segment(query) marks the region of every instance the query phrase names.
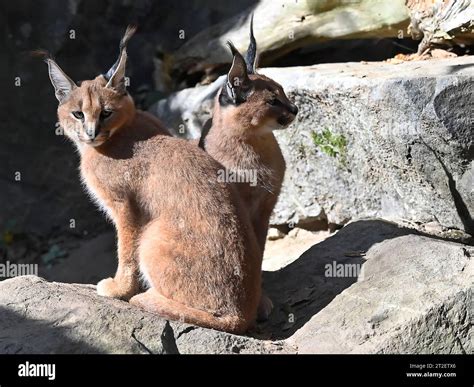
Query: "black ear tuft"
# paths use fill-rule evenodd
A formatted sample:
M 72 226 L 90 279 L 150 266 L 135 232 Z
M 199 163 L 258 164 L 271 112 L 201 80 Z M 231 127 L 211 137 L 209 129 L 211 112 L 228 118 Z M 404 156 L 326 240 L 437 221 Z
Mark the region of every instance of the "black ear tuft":
M 103 76 L 108 82 L 106 87 L 112 87 L 117 90 L 125 93 L 126 91 L 124 79 L 125 75 L 125 69 L 127 57 L 127 53 L 126 51 L 127 45 L 131 37 L 133 36 L 137 29 L 137 26 L 133 25 L 128 25 L 124 35 L 121 40 L 119 47 L 119 56 L 114 64 Z
M 38 50 L 32 50 L 30 53 L 31 56 L 40 58 L 44 61 L 46 62 L 49 59 L 53 59 L 51 55 L 48 51 L 40 49 L 36 49 Z
M 254 15 L 252 14 L 250 22 L 250 42 L 247 51 L 245 59 L 247 67 L 247 70 L 248 74 L 254 74 L 256 69 L 257 63 L 257 45 L 253 30 L 253 21 Z
M 128 43 L 131 38 L 135 33 L 137 29 L 137 25 L 128 25 L 124 35 L 121 40 L 119 47 L 119 56 L 118 58 L 112 67 L 104 74 L 103 75 L 106 80 L 109 81 L 110 79 L 116 71 L 119 65 L 120 60 L 122 55 L 122 52 L 125 50 Z
M 230 49 L 233 56 L 238 55 L 240 55 L 239 51 L 236 48 L 233 43 L 232 43 L 229 39 L 226 43 L 229 48 Z

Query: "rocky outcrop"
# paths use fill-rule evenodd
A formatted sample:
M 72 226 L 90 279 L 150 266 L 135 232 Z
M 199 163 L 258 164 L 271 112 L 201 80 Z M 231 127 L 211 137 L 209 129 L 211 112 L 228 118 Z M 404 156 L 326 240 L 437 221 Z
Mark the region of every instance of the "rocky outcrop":
M 0 282 L 0 353 L 267 353 L 474 353 L 473 341 L 474 302 L 472 295 L 474 284 L 474 247 L 420 235 L 412 230 L 379 220 L 367 220 L 351 223 L 331 237 L 311 247 L 297 260 L 276 271 L 264 273 L 264 289 L 273 301 L 275 308 L 268 321 L 260 324 L 247 336 L 237 336 L 165 320 L 120 301 L 97 296 L 94 286 L 51 282 L 32 276 L 19 277 Z M 93 269 L 95 260 L 91 255 L 89 265 Z
M 474 248 L 419 236 L 405 235 L 376 244 L 364 256 L 365 262 L 357 282 L 334 298 L 331 303 L 292 336 L 289 342 L 298 347 L 299 353 L 474 353 L 474 294 Z
M 216 353 L 220 354 L 286 352 L 290 348 L 282 344 L 257 340 L 194 327 L 174 322 L 168 322 L 154 315 L 133 307 L 127 303 L 97 296 L 94 286 L 48 282 L 38 277 L 26 276 L 0 282 L 0 330 L 2 334 L 0 340 L 0 353 L 16 354 L 23 353 L 33 354 L 40 353 L 119 353 L 142 354 Z
M 474 3 L 470 0 L 451 0 L 436 2 L 421 0 L 407 0 L 406 3 L 410 13 L 411 21 L 408 30 L 412 37 L 418 40 L 422 38 L 418 51 L 419 55 L 433 44 L 439 44 L 443 45 L 452 44 L 453 41 L 458 43 L 465 44 L 472 41 L 474 37 L 472 28 L 474 25 Z
M 283 0 L 263 0 L 234 16 L 202 31 L 179 48 L 174 55 L 175 65 L 182 66 L 184 61 L 210 64 L 230 62 L 231 57 L 224 43 L 229 39 L 243 52 L 248 47 L 248 39 L 250 15 L 254 14 L 254 27 L 260 53 L 264 61 L 272 60 L 299 48 L 330 39 L 344 39 L 398 37 L 407 28 L 409 19 L 408 11 L 403 0 L 393 0 L 389 2 L 378 2 L 363 0 L 349 1 L 332 1 L 290 2 Z
M 272 224 L 301 223 L 318 220 L 326 220 L 330 223 L 343 224 L 352 219 L 376 217 L 420 223 L 437 222 L 441 228 L 456 228 L 473 234 L 474 192 L 473 188 L 474 164 L 473 124 L 474 60 L 471 56 L 460 58 L 396 64 L 382 63 L 361 63 L 325 64 L 308 67 L 272 68 L 259 70 L 283 85 L 288 94 L 299 107 L 298 117 L 289 129 L 276 133 L 288 166 L 284 187 L 272 219 Z M 166 121 L 179 134 L 194 138 L 211 114 L 214 92 L 224 78 L 220 78 L 211 86 L 184 90 L 153 106 L 150 110 Z

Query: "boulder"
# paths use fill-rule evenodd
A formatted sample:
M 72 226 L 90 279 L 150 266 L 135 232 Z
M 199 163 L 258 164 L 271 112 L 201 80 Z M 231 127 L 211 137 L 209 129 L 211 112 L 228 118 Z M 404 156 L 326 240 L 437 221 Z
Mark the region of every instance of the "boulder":
M 254 14 L 254 29 L 260 53 L 264 62 L 273 60 L 299 48 L 330 39 L 342 39 L 400 37 L 409 24 L 408 10 L 403 0 L 393 0 L 389 2 L 365 0 L 345 1 L 331 1 L 321 0 L 289 2 L 285 0 L 263 0 L 241 12 L 196 34 L 174 53 L 175 67 L 181 67 L 185 64 L 196 63 L 214 64 L 231 62 L 231 56 L 225 44 L 230 39 L 240 51 L 245 52 L 249 43 L 249 26 L 251 14 Z
M 399 237 L 374 245 L 365 256 L 365 262 L 357 282 L 334 298 L 331 303 L 291 337 L 289 342 L 297 347 L 300 353 L 388 353 L 431 354 L 474 353 L 474 294 L 474 248 L 421 236 L 409 235 Z
M 331 224 L 343 224 L 353 219 L 376 217 L 420 223 L 438 222 L 442 229 L 458 229 L 473 234 L 474 191 L 473 187 L 474 165 L 474 108 L 474 59 L 470 57 L 455 58 L 395 64 L 385 63 L 357 63 L 323 64 L 309 67 L 267 68 L 258 70 L 283 85 L 287 93 L 299 107 L 299 114 L 290 128 L 275 133 L 288 164 L 283 190 L 271 221 L 275 225 L 325 220 Z M 220 77 L 213 85 L 183 90 L 152 106 L 151 111 L 166 121 L 178 134 L 189 137 L 197 137 L 201 128 L 210 115 L 215 93 L 224 78 Z
M 264 287 L 275 306 L 269 320 L 260 324 L 247 336 L 238 336 L 165 320 L 156 315 L 141 310 L 125 302 L 97 296 L 94 285 L 49 282 L 34 275 L 0 281 L 0 353 L 216 353 L 220 354 L 243 353 L 474 353 L 473 331 L 474 305 L 472 295 L 474 284 L 474 247 L 430 237 L 386 221 L 373 219 L 350 223 L 325 241 L 313 245 L 295 261 L 278 270 L 263 273 Z M 88 264 L 93 272 L 95 260 L 91 255 Z
M 219 354 L 285 352 L 290 348 L 282 344 L 242 337 L 168 321 L 132 306 L 126 302 L 104 298 L 97 295 L 94 286 L 48 282 L 41 278 L 33 276 L 23 276 L 0 282 L 0 330 L 2 334 L 0 341 L 0 353 L 15 354 L 113 353 L 144 354 L 215 353 Z
M 417 52 L 421 54 L 433 44 L 444 45 L 452 44 L 453 41 L 459 44 L 472 44 L 474 36 L 474 5 L 472 0 L 449 0 L 437 2 L 422 0 L 407 0 L 406 3 L 409 10 L 411 20 L 408 31 L 414 39 L 422 39 Z

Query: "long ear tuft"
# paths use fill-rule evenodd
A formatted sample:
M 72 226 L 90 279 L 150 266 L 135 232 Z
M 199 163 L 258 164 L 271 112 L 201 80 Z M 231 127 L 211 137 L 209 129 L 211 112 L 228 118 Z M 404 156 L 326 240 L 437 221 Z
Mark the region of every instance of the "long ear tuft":
M 127 54 L 126 50 L 128 42 L 137 30 L 137 26 L 133 25 L 129 25 L 126 30 L 125 34 L 121 40 L 119 48 L 120 49 L 119 56 L 117 60 L 114 64 L 107 72 L 104 77 L 108 82 L 106 87 L 110 87 L 116 89 L 121 92 L 125 93 L 125 70 L 127 58 Z
M 231 41 L 227 41 L 227 44 L 232 52 L 233 58 L 232 64 L 230 69 L 228 73 L 228 82 L 231 82 L 233 87 L 238 87 L 242 85 L 249 80 L 245 60 L 238 50 L 235 47 Z
M 247 67 L 247 70 L 248 74 L 254 74 L 256 70 L 257 64 L 257 45 L 253 30 L 253 22 L 254 16 L 252 13 L 250 23 L 250 42 L 247 51 L 245 59 Z
M 41 57 L 48 66 L 49 77 L 54 88 L 56 97 L 61 104 L 77 86 L 65 73 L 59 66 L 52 58 L 50 54 L 46 51 L 42 50 L 31 51 L 32 56 Z
M 232 42 L 233 41 L 228 40 L 226 43 L 229 48 L 230 49 L 233 56 L 240 54 L 238 50 L 236 48 Z
M 231 67 L 227 75 L 227 81 L 225 87 L 226 94 L 230 97 L 233 103 L 236 104 L 244 100 L 244 95 L 243 91 L 249 88 L 250 81 L 248 77 L 246 64 L 245 60 L 238 50 L 235 47 L 232 42 L 228 41 L 227 43 L 233 55 L 233 59 Z
M 128 25 L 124 35 L 120 43 L 120 50 L 125 49 L 129 41 L 136 32 L 138 27 L 136 26 L 138 25 L 134 25 L 130 24 L 132 25 Z

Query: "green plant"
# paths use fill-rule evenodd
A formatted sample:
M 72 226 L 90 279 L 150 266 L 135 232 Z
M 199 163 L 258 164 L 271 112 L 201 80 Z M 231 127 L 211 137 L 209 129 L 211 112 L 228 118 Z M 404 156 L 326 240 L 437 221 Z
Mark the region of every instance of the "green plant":
M 17 224 L 16 220 L 9 219 L 5 224 L 4 224 L 0 230 L 0 246 L 4 245 L 5 246 L 12 244 L 14 240 L 15 234 L 16 234 L 15 229 L 17 229 L 16 224 Z
M 338 158 L 342 165 L 346 166 L 347 140 L 343 135 L 333 134 L 330 130 L 326 128 L 320 133 L 313 131 L 311 132 L 311 136 L 314 144 L 317 146 L 320 151 L 331 157 Z

